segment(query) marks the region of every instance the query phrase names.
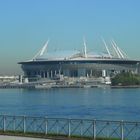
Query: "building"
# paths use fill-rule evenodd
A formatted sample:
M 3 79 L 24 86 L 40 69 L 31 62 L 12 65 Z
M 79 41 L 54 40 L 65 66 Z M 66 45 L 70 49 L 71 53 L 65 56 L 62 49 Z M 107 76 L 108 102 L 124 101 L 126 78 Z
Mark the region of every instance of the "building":
M 30 80 L 28 81 L 35 81 L 43 78 L 52 79 L 56 79 L 62 77 L 60 76 L 67 77 L 79 78 L 82 77 L 94 78 L 101 77 L 109 77 L 113 76 L 117 73 L 121 72 L 122 71 L 126 72 L 130 71 L 134 73 L 139 73 L 140 71 L 140 61 L 131 59 L 130 60 L 127 56 L 116 44 L 112 39 L 111 44 L 113 49 L 112 53 L 104 40 L 103 40 L 106 50 L 107 53 L 102 53 L 98 54 L 92 53 L 94 52 L 87 53 L 87 48 L 85 40 L 84 41 L 84 51 L 62 51 L 56 52 L 54 51 L 53 53 L 47 52 L 45 56 L 44 54 L 45 50 L 46 50 L 48 45 L 49 40 L 46 43 L 43 47 L 35 56 L 32 60 L 27 61 L 23 62 L 19 62 L 24 72 L 24 76 Z

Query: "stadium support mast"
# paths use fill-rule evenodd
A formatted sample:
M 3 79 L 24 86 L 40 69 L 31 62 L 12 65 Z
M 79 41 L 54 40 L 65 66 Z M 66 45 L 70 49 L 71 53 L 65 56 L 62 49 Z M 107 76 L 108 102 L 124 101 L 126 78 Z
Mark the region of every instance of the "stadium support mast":
M 103 37 L 101 37 L 106 49 L 108 54 L 111 59 L 112 57 L 109 50 L 107 45 Z
M 83 38 L 84 44 L 84 55 L 86 59 L 87 57 L 87 47 L 86 43 L 85 38 Z
M 42 56 L 47 48 L 49 41 L 48 39 L 47 41 L 41 50 L 39 55 Z
M 121 51 L 113 39 L 112 41 L 118 52 L 122 59 L 123 57 L 124 59 L 124 56 Z
M 119 48 L 121 52 L 124 56 L 124 58 L 128 58 L 128 55 L 123 51 Z
M 32 60 L 35 60 L 38 56 L 42 56 L 47 48 L 49 41 L 49 39 L 48 39 L 44 46 L 43 46 L 41 50 L 39 50 L 39 52 L 34 56 Z
M 116 48 L 115 44 L 114 44 L 113 40 L 111 40 L 111 44 L 113 47 L 118 57 L 118 58 L 122 58 L 121 57 L 117 49 Z

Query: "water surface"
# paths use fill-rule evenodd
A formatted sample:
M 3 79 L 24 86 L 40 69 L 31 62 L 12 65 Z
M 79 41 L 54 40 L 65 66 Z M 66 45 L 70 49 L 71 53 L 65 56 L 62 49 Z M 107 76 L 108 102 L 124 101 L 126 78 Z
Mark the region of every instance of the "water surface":
M 140 88 L 119 89 L 101 88 L 66 88 L 61 88 L 59 89 L 38 90 L 16 89 L 0 89 L 0 114 L 15 115 L 23 115 L 40 116 L 55 117 L 78 118 L 102 119 L 121 120 L 140 120 Z

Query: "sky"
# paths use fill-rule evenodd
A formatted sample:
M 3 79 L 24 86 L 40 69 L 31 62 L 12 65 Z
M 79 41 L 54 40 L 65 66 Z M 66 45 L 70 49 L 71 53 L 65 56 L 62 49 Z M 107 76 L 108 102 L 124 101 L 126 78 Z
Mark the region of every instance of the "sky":
M 93 51 L 104 50 L 104 46 L 102 42 L 101 37 L 105 39 L 107 44 L 110 45 L 110 40 L 114 39 L 119 47 L 131 58 L 136 59 L 140 59 L 140 4 L 140 0 L 0 0 L 0 75 L 5 75 L 21 74 L 22 72 L 20 65 L 16 63 L 21 61 L 25 61 L 33 58 L 34 55 L 41 49 L 45 42 L 49 39 L 50 41 L 48 45 L 48 51 L 56 49 L 67 50 L 82 49 L 83 45 L 83 35 L 86 39 L 88 51 L 93 50 Z

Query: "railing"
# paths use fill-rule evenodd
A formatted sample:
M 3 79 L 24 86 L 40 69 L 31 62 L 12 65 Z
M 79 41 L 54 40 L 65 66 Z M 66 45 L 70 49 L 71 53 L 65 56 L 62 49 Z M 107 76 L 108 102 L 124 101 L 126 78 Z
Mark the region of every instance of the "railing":
M 34 133 L 48 135 L 52 134 L 54 135 L 58 135 L 70 137 L 74 136 L 83 137 L 92 137 L 94 140 L 98 138 L 114 138 L 122 140 L 128 139 L 126 140 L 140 140 L 140 122 L 119 121 L 100 120 L 96 120 L 76 119 L 54 118 L 40 117 L 34 117 L 20 116 L 16 116 L 0 115 L 0 131 L 5 133 L 6 132 L 19 132 L 24 134 L 29 133 Z

